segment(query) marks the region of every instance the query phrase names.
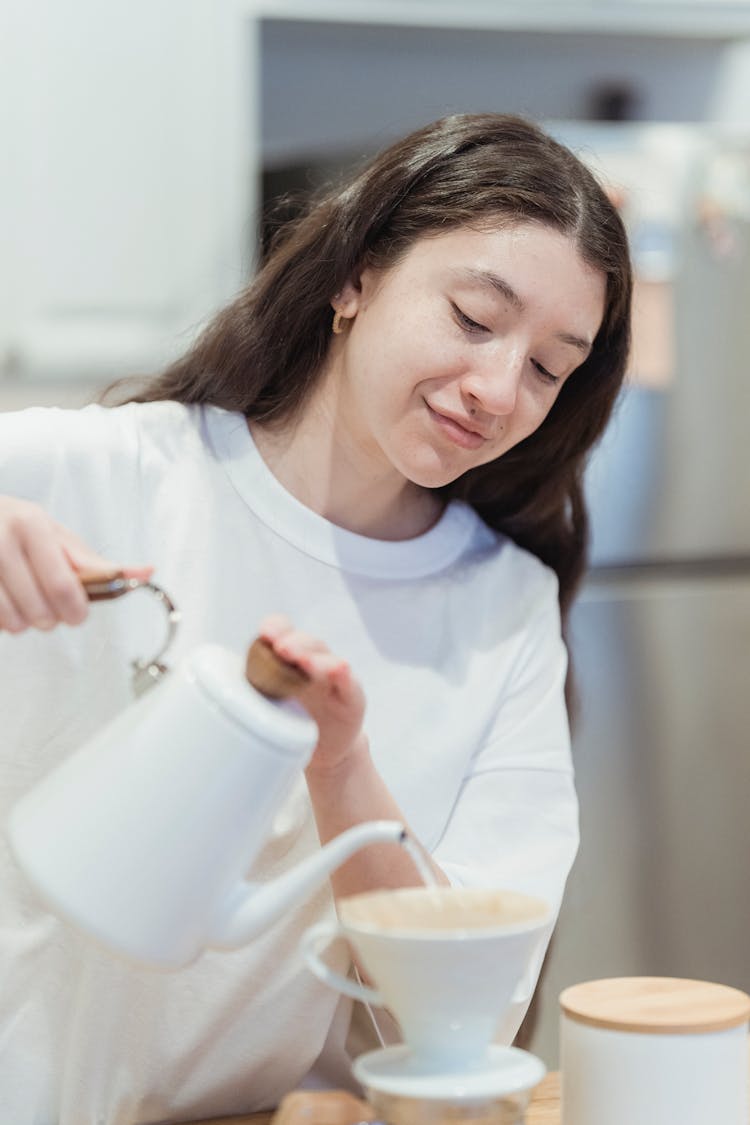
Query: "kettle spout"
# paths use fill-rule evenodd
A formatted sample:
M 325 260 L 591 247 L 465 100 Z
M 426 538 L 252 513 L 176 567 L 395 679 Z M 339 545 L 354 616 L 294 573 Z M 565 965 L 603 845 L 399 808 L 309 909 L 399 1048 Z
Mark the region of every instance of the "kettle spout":
M 400 822 L 382 820 L 363 823 L 347 830 L 284 875 L 269 883 L 255 884 L 244 881 L 238 883 L 229 893 L 211 928 L 207 944 L 214 948 L 234 949 L 242 946 L 270 927 L 292 907 L 305 900 L 324 882 L 328 875 L 362 847 L 379 842 L 405 842 L 407 838 L 406 830 Z

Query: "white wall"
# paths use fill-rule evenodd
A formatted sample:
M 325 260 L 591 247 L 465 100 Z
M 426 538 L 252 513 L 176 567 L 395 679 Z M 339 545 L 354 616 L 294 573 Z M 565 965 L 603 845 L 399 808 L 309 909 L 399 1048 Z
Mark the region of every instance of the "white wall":
M 369 151 L 408 128 L 449 111 L 496 108 L 561 120 L 582 114 L 591 88 L 599 82 L 629 82 L 639 92 L 638 115 L 650 119 L 746 120 L 750 94 L 750 48 L 723 35 L 650 35 L 396 27 L 257 18 L 258 11 L 278 10 L 275 0 L 137 0 L 123 6 L 93 0 L 7 0 L 0 7 L 0 147 L 4 157 L 0 192 L 0 407 L 23 400 L 25 378 L 29 397 L 78 401 L 88 379 L 98 386 L 125 372 L 152 370 L 185 347 L 200 322 L 239 288 L 250 269 L 254 243 L 253 205 L 260 160 L 272 164 L 309 154 Z M 650 10 L 652 6 L 598 0 L 590 9 Z M 345 17 L 362 5 L 327 2 Z M 687 8 L 675 4 L 674 28 L 681 29 Z M 419 11 L 449 11 L 450 5 L 424 2 Z M 404 12 L 394 3 L 368 6 L 372 11 Z M 498 11 L 500 3 L 475 4 L 471 8 Z
M 717 90 L 721 84 L 726 43 L 708 38 L 679 38 L 594 34 L 558 34 L 504 30 L 482 31 L 324 24 L 264 20 L 262 26 L 262 133 L 265 158 L 271 165 L 294 156 L 380 143 L 449 112 L 492 110 L 524 113 L 538 119 L 570 119 L 587 115 L 590 90 L 601 83 L 626 83 L 637 92 L 639 120 L 689 121 L 711 120 L 715 115 Z
M 224 159 L 236 115 L 222 108 L 241 99 L 224 96 L 225 4 L 197 0 L 131 0 L 126 6 L 92 0 L 14 0 L 3 9 L 0 129 L 4 159 L 0 188 L 0 232 L 5 242 L 0 262 L 0 372 L 60 379 L 105 378 L 158 365 L 183 346 L 195 325 L 242 282 L 242 230 L 234 209 L 237 161 L 227 171 Z

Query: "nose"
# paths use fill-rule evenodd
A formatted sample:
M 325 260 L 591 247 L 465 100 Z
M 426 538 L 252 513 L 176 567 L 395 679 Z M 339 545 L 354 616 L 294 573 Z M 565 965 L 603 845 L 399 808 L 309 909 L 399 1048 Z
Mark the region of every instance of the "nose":
M 515 349 L 509 349 L 501 355 L 494 354 L 476 362 L 461 381 L 461 392 L 470 405 L 477 407 L 486 414 L 496 416 L 506 416 L 511 414 L 515 409 L 524 366 L 525 356 Z

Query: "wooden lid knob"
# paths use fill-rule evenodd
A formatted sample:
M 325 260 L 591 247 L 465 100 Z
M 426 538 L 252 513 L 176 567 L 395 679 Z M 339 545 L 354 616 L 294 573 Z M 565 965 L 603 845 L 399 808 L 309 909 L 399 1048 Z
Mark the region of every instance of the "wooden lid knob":
M 278 656 L 268 641 L 259 636 L 251 645 L 247 654 L 245 671 L 247 680 L 257 691 L 271 699 L 283 699 L 293 695 L 311 679 L 306 672 Z
M 675 978 L 627 977 L 585 982 L 566 989 L 560 995 L 561 1009 L 568 1018 L 591 1026 L 616 1030 L 654 1034 L 695 1034 L 723 1030 L 742 1025 L 750 1019 L 750 997 L 743 991 L 719 984 Z

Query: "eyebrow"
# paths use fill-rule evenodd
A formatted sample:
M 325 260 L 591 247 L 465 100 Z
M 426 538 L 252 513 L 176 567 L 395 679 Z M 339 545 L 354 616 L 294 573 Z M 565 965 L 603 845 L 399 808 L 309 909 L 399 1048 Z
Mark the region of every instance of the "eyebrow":
M 490 271 L 469 267 L 456 270 L 457 276 L 470 284 L 477 285 L 485 288 L 489 287 L 497 292 L 515 309 L 520 312 L 524 311 L 526 307 L 525 303 L 508 282 L 498 275 Z M 562 332 L 555 335 L 562 342 L 570 345 L 587 355 L 591 352 L 592 345 L 591 341 L 571 333 Z

